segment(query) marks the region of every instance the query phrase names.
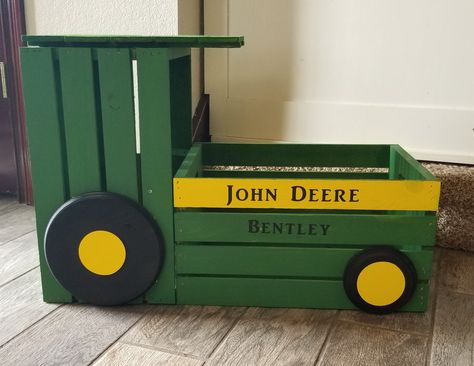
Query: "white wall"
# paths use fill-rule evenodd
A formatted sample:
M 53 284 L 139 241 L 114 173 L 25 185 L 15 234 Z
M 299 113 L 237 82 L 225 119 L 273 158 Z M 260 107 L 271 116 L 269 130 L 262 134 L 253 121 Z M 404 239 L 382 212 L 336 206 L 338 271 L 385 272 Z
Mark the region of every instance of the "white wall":
M 200 34 L 200 0 L 178 0 L 178 34 L 183 35 L 195 35 Z M 200 74 L 201 70 L 200 49 L 192 49 L 192 88 L 193 110 L 195 110 L 199 101 L 201 94 L 201 82 Z
M 165 35 L 188 34 L 199 34 L 200 26 L 200 13 L 199 0 L 25 0 L 25 12 L 27 33 L 46 35 L 53 34 L 110 35 Z M 198 50 L 193 50 L 192 74 L 193 78 L 193 111 L 200 97 L 200 63 Z
M 345 0 L 205 0 L 205 33 L 244 35 L 246 45 L 241 49 L 206 51 L 206 91 L 211 94 L 211 132 L 215 140 L 279 141 L 331 143 L 399 143 L 421 159 L 474 163 L 474 0 L 363 0 L 359 1 Z
M 177 0 L 141 0 L 137 1 L 125 0 L 24 0 L 27 31 L 30 34 L 80 34 L 89 35 L 93 34 L 130 35 L 173 35 L 178 33 L 177 8 Z

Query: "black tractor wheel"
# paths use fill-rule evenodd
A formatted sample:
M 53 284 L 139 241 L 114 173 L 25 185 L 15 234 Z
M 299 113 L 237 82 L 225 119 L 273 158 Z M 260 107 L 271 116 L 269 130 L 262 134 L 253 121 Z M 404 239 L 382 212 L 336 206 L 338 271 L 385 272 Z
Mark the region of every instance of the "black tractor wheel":
M 416 288 L 417 278 L 416 270 L 410 259 L 403 253 L 391 247 L 378 247 L 364 250 L 353 256 L 347 264 L 343 278 L 344 288 L 347 295 L 354 305 L 363 310 L 370 313 L 383 314 L 390 313 L 396 311 L 406 304 L 412 297 Z
M 126 303 L 143 294 L 155 281 L 159 273 L 164 255 L 162 237 L 158 226 L 146 210 L 128 198 L 113 193 L 89 193 L 72 199 L 61 206 L 51 218 L 45 233 L 45 255 L 50 270 L 61 285 L 80 301 L 100 305 L 116 305 Z

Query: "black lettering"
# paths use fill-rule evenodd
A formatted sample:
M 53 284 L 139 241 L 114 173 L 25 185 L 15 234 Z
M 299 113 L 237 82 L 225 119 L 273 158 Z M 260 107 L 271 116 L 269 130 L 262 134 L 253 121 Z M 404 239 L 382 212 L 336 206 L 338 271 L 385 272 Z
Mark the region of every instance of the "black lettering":
M 295 225 L 296 224 L 289 223 L 284 224 L 286 225 L 288 234 L 292 235 L 290 234 L 292 234 L 292 230 Z
M 317 192 L 320 190 L 316 189 L 311 189 L 309 190 L 310 194 L 309 197 L 309 201 L 314 202 L 316 202 L 320 200 L 316 198 L 315 199 Z
M 236 198 L 240 201 L 244 201 L 248 199 L 248 191 L 242 188 L 241 188 L 236 191 Z M 241 196 L 241 192 L 243 192 L 243 196 Z
M 292 186 L 292 201 L 301 201 L 305 199 L 306 195 L 306 191 L 304 187 L 300 186 Z M 299 195 L 298 197 L 298 193 L 299 191 Z
M 298 229 L 297 232 L 298 235 L 306 235 L 306 232 L 303 230 L 302 229 L 303 225 L 301 224 L 297 224 Z
M 262 201 L 262 189 L 260 188 L 258 189 L 252 188 L 251 193 L 252 191 L 251 200 L 252 201 Z
M 350 192 L 350 202 L 359 202 L 359 199 L 357 197 L 359 190 L 360 189 L 351 189 Z
M 341 189 L 336 189 L 335 192 L 335 202 L 339 202 L 339 200 L 343 202 L 347 202 L 346 201 L 344 197 L 345 191 Z
M 262 224 L 262 233 L 267 234 L 271 233 L 270 232 L 269 230 L 270 224 L 271 223 L 265 222 L 263 223 Z
M 332 201 L 327 197 L 329 196 L 329 192 L 332 190 L 328 189 L 322 189 L 322 201 L 324 202 L 328 202 Z
M 277 193 L 277 189 L 273 189 L 273 191 L 270 189 L 266 189 L 266 201 L 269 201 L 269 198 L 270 196 L 273 201 L 276 201 Z
M 279 232 L 277 233 L 282 234 L 283 230 L 283 223 L 273 223 L 273 233 Z
M 259 221 L 257 220 L 248 220 L 249 227 L 248 228 L 248 232 L 251 233 L 258 233 L 259 231 Z
M 228 197 L 227 206 L 229 206 L 232 202 L 232 193 L 233 185 L 229 185 L 227 186 L 228 190 Z
M 327 234 L 328 228 L 329 230 L 330 225 L 321 224 L 320 227 L 321 227 L 323 232 L 322 235 L 326 236 Z
M 309 224 L 309 231 L 308 235 L 317 235 L 317 225 L 315 224 Z

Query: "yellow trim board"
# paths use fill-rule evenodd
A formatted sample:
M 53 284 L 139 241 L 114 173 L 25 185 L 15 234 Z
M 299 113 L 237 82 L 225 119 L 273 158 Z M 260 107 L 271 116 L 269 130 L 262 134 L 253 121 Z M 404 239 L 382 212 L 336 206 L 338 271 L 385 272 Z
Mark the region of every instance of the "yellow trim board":
M 371 210 L 394 210 L 437 211 L 440 192 L 440 181 L 390 180 L 345 180 L 277 179 L 219 178 L 174 178 L 173 182 L 174 190 L 174 208 L 235 208 L 320 209 Z

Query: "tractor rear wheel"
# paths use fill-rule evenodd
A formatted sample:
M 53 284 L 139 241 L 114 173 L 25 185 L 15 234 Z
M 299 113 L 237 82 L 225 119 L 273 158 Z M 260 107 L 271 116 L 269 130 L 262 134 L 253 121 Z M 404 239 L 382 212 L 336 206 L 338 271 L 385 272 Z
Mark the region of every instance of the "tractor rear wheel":
M 114 305 L 126 303 L 143 294 L 155 281 L 159 273 L 163 258 L 163 240 L 158 226 L 146 210 L 130 199 L 116 194 L 99 192 L 86 194 L 72 199 L 61 206 L 51 218 L 46 230 L 45 239 L 45 255 L 49 268 L 58 282 L 78 300 L 99 305 Z

